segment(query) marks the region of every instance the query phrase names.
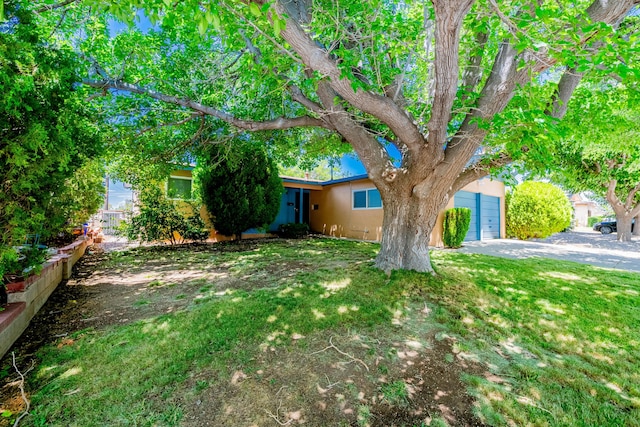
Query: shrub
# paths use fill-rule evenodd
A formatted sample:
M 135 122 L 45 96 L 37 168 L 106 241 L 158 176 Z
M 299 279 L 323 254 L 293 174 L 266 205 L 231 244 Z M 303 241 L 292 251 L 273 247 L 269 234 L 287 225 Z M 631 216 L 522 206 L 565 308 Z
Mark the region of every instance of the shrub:
M 191 213 L 184 218 L 185 223 L 184 224 L 185 228 L 182 235 L 185 239 L 193 241 L 202 242 L 206 240 L 209 236 L 209 232 L 200 214 L 200 210 L 196 204 L 190 204 L 190 209 Z
M 215 144 L 199 157 L 197 172 L 197 180 L 201 190 L 203 201 L 210 215 L 215 228 L 219 233 L 240 239 L 243 231 L 252 228 L 266 228 L 274 221 L 280 208 L 281 196 L 284 190 L 276 164 L 262 146 L 245 141 L 234 141 L 232 145 Z
M 588 220 L 587 224 L 589 227 L 593 227 L 596 223 L 600 222 L 603 220 L 604 216 L 591 216 L 593 217 L 589 217 Z
M 12 22 L 6 27 L 4 21 L 0 30 L 0 81 L 2 85 L 2 96 L 0 100 L 0 181 L 0 277 L 15 268 L 11 260 L 19 256 L 14 248 L 24 241 L 25 235 L 37 233 L 44 239 L 57 234 L 67 221 L 75 221 L 76 216 L 87 217 L 97 209 L 103 191 L 99 159 L 103 151 L 103 136 L 98 111 L 85 101 L 87 95 L 77 87 L 79 63 L 70 45 L 49 42 L 26 3 L 12 1 L 0 3 L 0 10 L 5 6 L 4 14 L 0 11 L 0 20 Z M 96 172 L 89 182 L 84 175 L 88 172 Z
M 169 200 L 158 187 L 152 186 L 140 192 L 140 200 L 139 213 L 127 221 L 121 223 L 121 233 L 130 240 L 138 240 L 146 242 L 167 241 L 172 245 L 183 243 L 187 240 L 195 240 L 200 241 L 204 240 L 209 236 L 204 223 L 200 217 L 198 207 L 185 202 Z
M 512 192 L 507 200 L 507 232 L 509 236 L 513 236 L 523 240 L 530 238 L 544 238 L 565 229 L 570 225 L 572 217 L 572 207 L 564 192 L 554 184 L 528 181 L 518 185 Z
M 288 223 L 279 225 L 278 231 L 280 236 L 284 238 L 291 238 L 295 239 L 303 237 L 307 235 L 309 231 L 309 227 L 308 224 L 302 223 Z
M 452 208 L 445 212 L 443 227 L 444 228 L 443 237 L 443 241 L 446 247 L 455 248 L 460 247 L 470 227 L 471 211 L 469 208 Z

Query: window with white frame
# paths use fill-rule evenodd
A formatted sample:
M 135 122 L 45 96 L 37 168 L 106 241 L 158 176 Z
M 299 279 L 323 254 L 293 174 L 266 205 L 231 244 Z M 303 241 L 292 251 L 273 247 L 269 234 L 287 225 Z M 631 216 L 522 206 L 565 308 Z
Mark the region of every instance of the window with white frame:
M 168 180 L 167 189 L 167 195 L 169 198 L 189 200 L 191 199 L 192 189 L 192 177 L 174 176 L 170 176 Z
M 355 190 L 351 193 L 353 194 L 352 201 L 353 199 L 352 208 L 355 209 L 373 209 L 382 208 L 382 201 L 381 196 L 378 190 L 374 188 L 375 189 Z

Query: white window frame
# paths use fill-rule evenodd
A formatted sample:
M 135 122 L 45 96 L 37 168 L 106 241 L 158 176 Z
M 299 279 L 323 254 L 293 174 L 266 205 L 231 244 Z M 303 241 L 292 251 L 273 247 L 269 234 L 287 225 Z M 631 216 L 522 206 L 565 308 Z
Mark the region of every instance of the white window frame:
M 167 179 L 166 183 L 165 194 L 166 194 L 168 199 L 171 200 L 180 200 L 184 201 L 189 200 L 193 200 L 193 177 L 182 176 L 176 175 L 170 175 Z M 169 180 L 171 179 L 177 179 L 188 180 L 191 182 L 191 186 L 190 197 L 186 199 L 178 197 L 169 197 Z
M 369 191 L 372 190 L 379 191 L 377 188 L 373 187 L 369 188 L 363 189 L 353 189 L 352 192 L 351 204 L 352 210 L 368 210 L 383 209 L 383 204 L 381 199 L 381 206 L 377 207 L 370 207 L 369 204 Z M 354 206 L 355 200 L 355 193 L 358 192 L 365 192 L 365 199 L 366 197 L 365 207 L 356 207 Z

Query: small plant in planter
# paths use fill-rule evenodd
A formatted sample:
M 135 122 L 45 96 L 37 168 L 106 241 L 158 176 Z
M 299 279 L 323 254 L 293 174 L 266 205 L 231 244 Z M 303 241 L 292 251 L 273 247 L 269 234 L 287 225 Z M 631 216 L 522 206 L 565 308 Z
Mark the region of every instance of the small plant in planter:
M 14 250 L 5 253 L 2 259 L 2 269 L 4 273 L 2 277 L 2 288 L 6 293 L 6 285 L 10 283 L 15 283 L 23 281 L 28 276 L 39 273 L 46 258 L 47 249 L 41 245 L 28 245 L 18 247 Z

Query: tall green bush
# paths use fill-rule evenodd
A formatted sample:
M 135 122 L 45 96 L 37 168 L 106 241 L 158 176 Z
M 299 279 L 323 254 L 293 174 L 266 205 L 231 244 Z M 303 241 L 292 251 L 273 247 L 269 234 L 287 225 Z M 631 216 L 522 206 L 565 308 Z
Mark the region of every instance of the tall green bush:
M 565 229 L 570 225 L 572 216 L 572 206 L 564 192 L 558 186 L 548 183 L 528 181 L 517 186 L 507 199 L 507 214 L 506 218 L 507 234 L 522 240 L 533 238 L 544 238 Z
M 280 208 L 281 196 L 284 190 L 281 179 L 279 178 L 277 166 L 262 146 L 246 141 L 234 141 L 232 145 L 215 144 L 208 151 L 202 155 L 198 162 L 197 177 L 205 206 L 210 214 L 216 231 L 225 235 L 234 235 L 239 240 L 243 231 L 252 228 L 264 228 L 274 221 Z
M 445 211 L 443 227 L 444 228 L 443 237 L 443 241 L 446 247 L 455 248 L 460 247 L 470 227 L 471 211 L 469 208 L 453 208 Z

